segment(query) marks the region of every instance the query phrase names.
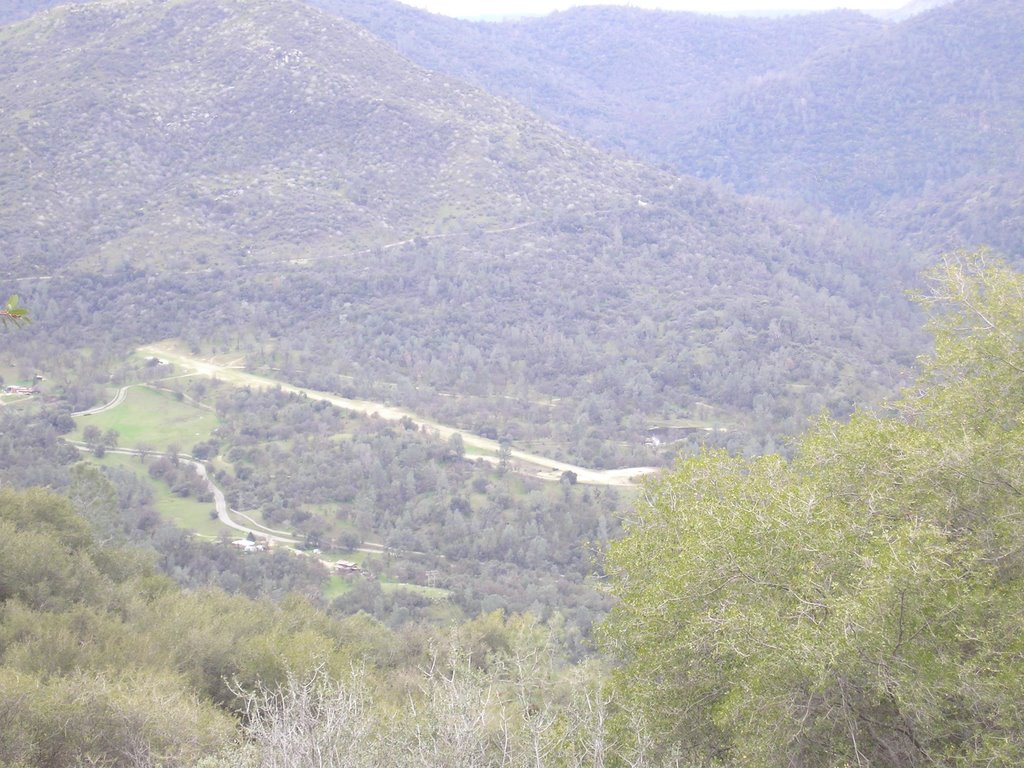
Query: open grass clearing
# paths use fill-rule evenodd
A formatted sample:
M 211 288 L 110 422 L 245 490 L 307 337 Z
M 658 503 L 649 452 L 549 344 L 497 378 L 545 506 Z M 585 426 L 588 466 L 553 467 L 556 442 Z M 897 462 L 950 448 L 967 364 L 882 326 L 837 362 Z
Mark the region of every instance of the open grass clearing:
M 351 591 L 354 586 L 354 581 L 350 578 L 343 577 L 338 575 L 331 575 L 328 579 L 323 591 L 323 595 L 326 600 L 330 601 Z
M 450 590 L 401 582 L 392 582 L 384 581 L 379 583 L 384 593 L 391 593 L 405 591 L 414 593 L 436 602 L 444 601 L 450 596 Z M 328 580 L 323 593 L 325 599 L 329 601 L 350 592 L 361 577 L 357 576 L 346 577 L 337 575 L 331 575 Z
M 323 560 L 330 562 L 334 562 L 339 560 L 343 560 L 361 565 L 365 564 L 366 560 L 368 556 L 372 557 L 374 554 L 360 551 L 342 550 L 322 550 L 318 557 Z
M 118 444 L 123 447 L 133 448 L 140 444 L 145 444 L 161 452 L 171 445 L 175 445 L 183 452 L 189 452 L 192 446 L 209 438 L 213 429 L 220 424 L 215 414 L 178 399 L 174 394 L 144 386 L 134 386 L 129 389 L 124 402 L 116 407 L 98 414 L 76 417 L 77 428 L 70 438 L 81 440 L 84 428 L 91 424 L 103 431 L 113 429 L 119 433 Z

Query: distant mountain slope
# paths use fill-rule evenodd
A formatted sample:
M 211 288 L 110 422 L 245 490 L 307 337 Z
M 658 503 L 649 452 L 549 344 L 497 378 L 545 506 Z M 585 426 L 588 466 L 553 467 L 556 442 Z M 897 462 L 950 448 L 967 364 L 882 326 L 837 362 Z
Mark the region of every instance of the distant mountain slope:
M 476 82 L 492 91 L 513 97 L 551 119 L 608 147 L 622 147 L 662 161 L 672 161 L 670 152 L 681 130 L 703 121 L 731 93 L 746 86 L 751 79 L 798 66 L 818 51 L 851 46 L 880 29 L 883 23 L 858 13 L 839 12 L 780 18 L 735 18 L 619 7 L 582 7 L 544 17 L 494 23 L 478 23 L 437 16 L 388 0 L 307 0 L 313 4 L 361 24 L 422 66 Z
M 939 251 L 968 247 L 973 244 L 986 244 L 1024 264 L 1024 174 L 1015 173 L 1012 168 L 1005 171 L 999 169 L 983 175 L 969 175 L 941 185 L 927 185 L 921 195 L 893 199 L 879 209 L 874 218 L 879 224 L 899 233 L 908 241 Z
M 1016 205 L 1017 197 L 998 198 L 999 190 L 1012 189 L 1024 172 L 1024 82 L 1018 73 L 1024 70 L 1024 5 L 1014 0 L 956 0 L 915 14 L 896 25 L 847 11 L 780 18 L 728 18 L 605 7 L 580 8 L 546 17 L 496 23 L 475 23 L 429 14 L 389 0 L 306 0 L 363 26 L 417 63 L 511 97 L 566 128 L 610 148 L 623 149 L 690 174 L 723 179 L 743 191 L 774 194 L 871 216 L 921 245 L 935 248 L 989 242 L 1012 253 L 1020 248 L 1019 230 L 998 211 Z M 0 11 L 0 19 L 52 4 L 57 0 L 19 0 Z M 323 118 L 307 111 L 304 118 L 320 123 Z
M 539 443 L 563 458 L 602 465 L 647 463 L 646 436 L 653 422 L 698 432 L 725 423 L 737 449 L 750 448 L 826 407 L 840 413 L 891 388 L 915 347 L 905 298 L 906 260 L 892 243 L 828 217 L 740 197 L 716 184 L 668 175 L 600 152 L 515 104 L 414 65 L 358 26 L 291 0 L 98 0 L 90 5 L 61 7 L 0 29 L 0 229 L 7 277 L 28 278 L 18 286 L 36 321 L 16 338 L 27 367 L 45 371 L 70 348 L 136 344 L 177 336 L 199 351 L 229 352 L 268 373 L 283 371 L 298 384 L 394 401 L 455 424 Z
M 944 184 L 969 175 L 1024 172 L 1024 45 L 1024 5 L 1014 0 L 961 0 L 916 16 L 847 51 L 828 51 L 797 70 L 751 85 L 722 112 L 679 140 L 674 149 L 681 166 L 703 175 L 722 176 L 744 189 L 796 191 L 804 198 L 842 209 L 866 209 L 892 198 L 922 194 L 926 186 Z
M 621 8 L 581 8 L 543 18 L 496 24 L 475 24 L 436 17 L 393 3 L 361 0 L 309 0 L 363 24 L 420 64 L 477 82 L 521 101 L 562 125 L 604 145 L 626 149 L 687 173 L 722 179 L 742 190 L 800 199 L 837 210 L 871 214 L 924 246 L 988 242 L 1011 248 L 1021 241 L 1017 228 L 997 215 L 974 219 L 979 226 L 964 227 L 964 212 L 978 209 L 973 189 L 999 208 L 1016 204 L 1016 197 L 991 201 L 992 190 L 1009 189 L 1024 173 L 1024 45 L 1024 5 L 1016 0 L 956 0 L 893 24 L 849 12 L 772 19 L 732 19 Z M 936 206 L 952 218 L 936 215 Z

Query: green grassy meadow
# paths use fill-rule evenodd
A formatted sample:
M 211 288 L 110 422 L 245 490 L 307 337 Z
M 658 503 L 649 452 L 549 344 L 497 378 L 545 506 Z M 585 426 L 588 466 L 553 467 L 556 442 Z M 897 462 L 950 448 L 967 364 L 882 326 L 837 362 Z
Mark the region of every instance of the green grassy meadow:
M 81 440 L 84 427 L 92 423 L 103 431 L 114 429 L 119 433 L 118 446 L 132 448 L 144 443 L 156 450 L 165 450 L 168 445 L 175 445 L 183 452 L 189 452 L 192 446 L 209 438 L 212 431 L 220 423 L 214 413 L 178 399 L 172 393 L 141 385 L 129 388 L 125 401 L 111 410 L 88 416 L 81 416 L 76 419 L 77 428 L 70 438 Z
M 382 582 L 381 586 L 384 592 L 407 591 L 420 595 L 429 599 L 437 601 L 446 599 L 450 594 L 449 590 L 401 582 Z
M 414 593 L 435 601 L 445 600 L 450 595 L 449 590 L 399 582 L 381 582 L 381 587 L 384 592 L 389 593 L 400 591 L 406 591 Z M 325 599 L 329 601 L 345 594 L 352 590 L 357 577 L 344 577 L 337 575 L 331 575 L 325 587 L 323 594 Z
M 331 575 L 328 580 L 323 593 L 325 600 L 330 601 L 349 592 L 353 588 L 353 584 L 352 580 L 338 575 Z
M 186 453 L 198 442 L 208 439 L 219 422 L 213 413 L 178 399 L 175 394 L 138 384 L 128 389 L 124 402 L 108 411 L 76 418 L 76 430 L 68 437 L 82 441 L 85 426 L 93 425 L 104 431 L 112 429 L 118 433 L 118 446 L 126 448 L 146 445 L 157 451 L 164 451 L 171 445 Z M 108 452 L 103 458 L 89 455 L 90 460 L 102 465 L 124 467 L 134 472 L 153 488 L 156 509 L 165 518 L 184 528 L 206 537 L 215 537 L 228 530 L 209 515 L 214 506 L 209 502 L 199 502 L 190 497 L 181 497 L 173 494 L 165 482 L 149 477 L 147 465 L 135 457 Z

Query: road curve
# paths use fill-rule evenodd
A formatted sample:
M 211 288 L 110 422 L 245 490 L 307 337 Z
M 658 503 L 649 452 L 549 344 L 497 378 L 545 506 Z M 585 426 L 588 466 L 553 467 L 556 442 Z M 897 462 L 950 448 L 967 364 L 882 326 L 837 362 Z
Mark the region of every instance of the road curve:
M 257 528 L 251 528 L 238 523 L 231 518 L 225 496 L 221 490 L 208 475 L 205 465 L 201 462 L 189 456 L 178 453 L 178 459 L 191 465 L 194 469 L 203 479 L 212 495 L 218 519 L 223 525 L 247 534 L 251 533 L 262 538 L 285 544 L 296 544 L 301 543 L 297 539 L 269 533 L 261 527 Z M 124 448 L 108 448 L 105 452 L 125 455 L 138 456 L 144 454 L 140 450 Z M 91 450 L 91 446 L 79 441 L 67 441 L 80 451 L 87 452 Z M 168 454 L 155 451 L 144 451 L 145 455 L 164 457 Z
M 72 413 L 73 417 L 87 416 L 101 413 L 116 407 L 125 401 L 129 387 L 138 385 L 128 385 L 120 388 L 112 400 L 104 404 L 85 410 Z
M 488 452 L 496 457 L 501 447 L 499 441 L 432 421 L 405 409 L 371 401 L 347 398 L 266 378 L 183 354 L 164 344 L 152 344 L 139 348 L 140 353 L 156 356 L 173 364 L 237 386 L 246 386 L 256 389 L 280 389 L 285 392 L 300 394 L 312 399 L 328 402 L 343 409 L 390 420 L 410 419 L 414 424 L 434 432 L 443 440 L 459 433 L 465 446 Z M 625 487 L 634 485 L 644 476 L 659 471 L 657 467 L 635 467 L 606 470 L 589 469 L 518 449 L 512 447 L 510 457 L 527 468 L 521 472 L 543 480 L 557 482 L 565 471 L 574 473 L 579 483 L 592 485 Z

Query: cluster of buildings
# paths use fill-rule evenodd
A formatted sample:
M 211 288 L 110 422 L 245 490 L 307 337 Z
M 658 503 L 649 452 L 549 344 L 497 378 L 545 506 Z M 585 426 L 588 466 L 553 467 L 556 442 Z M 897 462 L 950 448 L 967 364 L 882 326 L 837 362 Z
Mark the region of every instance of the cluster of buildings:
M 32 386 L 9 385 L 4 388 L 4 394 L 25 395 L 32 395 L 40 393 L 38 387 Z
M 332 564 L 325 561 L 324 562 L 334 574 L 345 576 L 360 576 L 373 579 L 372 574 L 357 563 L 345 560 L 338 560 Z M 231 545 L 247 553 L 254 553 L 268 551 L 272 543 L 267 539 L 257 536 L 253 538 L 244 538 L 233 540 Z
M 232 541 L 231 545 L 247 553 L 260 552 L 266 551 L 269 547 L 269 542 L 261 540 L 255 540 L 245 538 Z
M 40 393 L 39 384 L 45 380 L 41 375 L 37 374 L 33 378 L 32 385 L 7 385 L 3 390 L 3 394 L 24 395 L 34 395 Z
M 331 570 L 338 575 L 347 576 L 361 576 L 372 579 L 372 574 L 356 563 L 344 560 L 338 560 L 331 566 Z

